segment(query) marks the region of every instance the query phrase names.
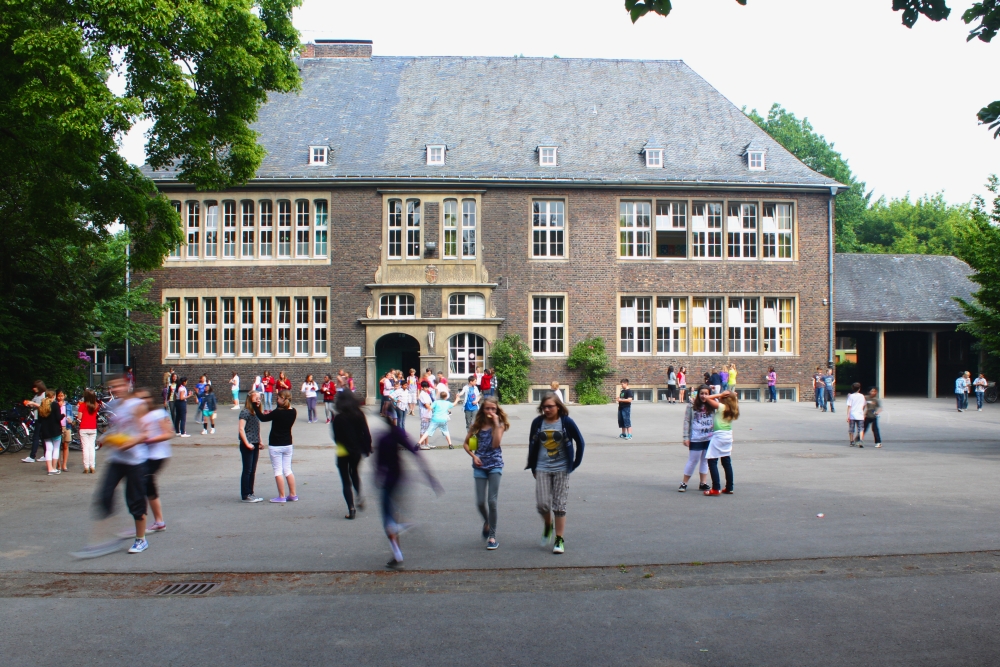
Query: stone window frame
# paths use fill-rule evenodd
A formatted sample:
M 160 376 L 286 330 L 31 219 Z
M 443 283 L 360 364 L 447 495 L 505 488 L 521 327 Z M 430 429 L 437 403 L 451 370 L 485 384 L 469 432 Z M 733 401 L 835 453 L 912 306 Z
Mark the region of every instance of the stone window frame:
M 570 204 L 567 196 L 539 196 L 530 197 L 528 212 L 528 257 L 530 261 L 566 262 L 570 260 L 569 228 Z M 564 252 L 560 255 L 534 255 L 534 236 L 536 229 L 534 223 L 534 208 L 536 202 L 559 202 L 563 204 L 563 224 L 562 229 L 563 235 L 562 244 Z M 547 239 L 546 244 L 547 248 L 551 248 L 551 241 Z M 546 234 L 550 233 L 551 227 L 545 227 Z
M 568 316 L 569 293 L 564 291 L 530 291 L 527 296 L 528 315 L 526 340 L 532 348 L 532 357 L 543 358 L 563 358 L 568 357 L 570 349 L 569 343 L 570 339 L 569 335 L 570 331 Z M 534 352 L 534 298 L 563 298 L 562 314 L 562 326 L 563 330 L 562 343 L 563 350 L 559 352 Z M 550 323 L 546 321 L 546 328 L 550 328 Z M 547 337 L 547 341 L 552 340 Z
M 382 200 L 382 222 L 380 256 L 382 265 L 459 263 L 481 265 L 484 249 L 482 238 L 483 220 L 483 207 L 482 196 L 486 191 L 479 189 L 437 189 L 394 189 L 379 190 Z M 421 202 L 421 253 L 419 257 L 414 256 L 408 257 L 406 245 L 406 200 L 417 199 Z M 474 201 L 476 213 L 476 256 L 462 256 L 463 203 L 466 199 Z M 457 256 L 444 256 L 444 221 L 446 200 L 457 200 Z M 399 256 L 389 256 L 389 210 L 391 201 L 399 201 L 402 205 L 401 247 Z M 431 227 L 437 231 L 437 250 L 434 257 L 428 257 L 427 240 Z M 427 215 L 428 204 L 437 204 L 438 212 L 434 220 Z
M 328 339 L 326 354 L 315 353 L 312 316 L 314 297 L 323 297 L 327 298 L 328 338 L 329 334 L 329 305 L 332 301 L 330 287 L 241 287 L 232 289 L 216 288 L 168 288 L 163 290 L 160 299 L 165 304 L 176 298 L 181 311 L 181 354 L 168 354 L 169 336 L 161 337 L 161 358 L 165 364 L 169 361 L 189 360 L 207 364 L 247 363 L 252 360 L 280 360 L 291 363 L 313 363 L 330 361 L 330 347 Z M 307 298 L 310 306 L 310 355 L 295 355 L 295 298 Z M 234 298 L 236 307 L 236 353 L 232 355 L 223 355 L 222 298 Z M 288 297 L 291 305 L 291 354 L 278 354 L 278 307 L 276 301 L 277 297 Z M 215 299 L 217 304 L 218 349 L 215 355 L 206 355 L 205 350 L 205 339 L 207 326 L 202 321 L 205 299 Z M 254 355 L 242 354 L 239 331 L 242 327 L 241 302 L 245 298 L 253 299 Z M 262 354 L 260 348 L 261 312 L 260 298 L 269 298 L 271 306 L 271 354 Z M 195 300 L 198 305 L 199 323 L 194 327 L 188 327 L 186 304 L 189 299 Z M 187 328 L 196 328 L 198 352 L 192 355 L 187 352 Z M 163 313 L 161 326 L 166 330 L 170 328 L 169 311 Z
M 403 319 L 410 320 L 417 319 L 418 313 L 418 300 L 414 294 L 407 292 L 396 292 L 388 291 L 377 296 L 378 298 L 376 309 L 378 319 L 391 320 Z M 382 315 L 383 300 L 391 297 L 395 301 L 391 305 L 396 311 L 396 315 Z M 406 297 L 411 301 L 407 305 L 413 310 L 413 314 L 403 315 L 399 314 L 400 303 L 399 303 L 400 297 Z M 390 307 L 388 303 L 385 307 Z
M 442 294 L 442 316 L 451 320 L 480 320 L 488 318 L 488 298 L 486 293 L 463 288 L 456 288 L 448 291 L 447 294 Z M 479 297 L 483 303 L 483 316 L 475 316 L 467 314 L 463 315 L 451 315 L 452 299 L 459 296 L 470 297 Z M 462 307 L 468 309 L 467 301 Z

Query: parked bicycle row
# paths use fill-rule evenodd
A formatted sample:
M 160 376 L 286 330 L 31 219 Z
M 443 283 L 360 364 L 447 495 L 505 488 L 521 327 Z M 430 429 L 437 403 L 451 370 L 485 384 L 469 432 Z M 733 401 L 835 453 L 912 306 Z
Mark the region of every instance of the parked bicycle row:
M 62 389 L 50 390 L 39 379 L 32 386 L 33 397 L 0 412 L 0 454 L 9 451 L 16 453 L 30 446 L 30 454 L 22 461 L 31 463 L 37 460 L 45 460 L 51 474 L 58 474 L 67 469 L 69 450 L 84 451 L 85 471 L 93 471 L 94 452 L 99 448 L 96 436 L 107 429 L 113 414 L 107 406 L 114 396 L 103 387 L 76 389 L 71 397 Z

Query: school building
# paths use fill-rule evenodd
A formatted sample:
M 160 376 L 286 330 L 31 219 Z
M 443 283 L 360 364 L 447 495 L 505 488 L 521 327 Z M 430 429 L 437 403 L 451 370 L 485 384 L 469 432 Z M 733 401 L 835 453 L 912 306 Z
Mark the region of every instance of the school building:
M 532 384 L 539 391 L 553 380 L 572 387 L 577 377 L 565 364 L 572 345 L 588 336 L 603 336 L 618 377 L 629 377 L 639 400 L 657 400 L 666 387 L 666 367 L 687 366 L 691 385 L 712 367 L 735 362 L 747 399 L 762 387 L 768 367 L 775 366 L 782 400 L 810 400 L 812 371 L 834 356 L 832 198 L 843 186 L 800 163 L 682 61 L 467 57 L 377 57 L 370 42 L 319 40 L 303 48 L 301 93 L 271 96 L 254 124 L 267 155 L 253 181 L 225 192 L 199 192 L 167 170 L 148 172 L 182 217 L 186 240 L 154 273 L 154 297 L 166 303 L 161 343 L 140 349 L 134 361 L 141 380 L 158 384 L 168 366 L 191 378 L 204 373 L 221 380 L 237 369 L 247 390 L 252 376 L 285 370 L 296 389 L 308 372 L 319 377 L 345 367 L 370 401 L 376 399 L 377 379 L 388 368 L 433 368 L 461 381 L 478 366 L 489 365 L 493 342 L 510 332 L 521 335 L 533 349 Z

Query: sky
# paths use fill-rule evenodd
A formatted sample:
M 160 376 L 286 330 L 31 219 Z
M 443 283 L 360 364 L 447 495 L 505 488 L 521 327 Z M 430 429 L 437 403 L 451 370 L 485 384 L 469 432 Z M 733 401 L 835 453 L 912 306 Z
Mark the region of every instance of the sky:
M 1000 96 L 1000 84 L 992 77 L 1000 60 L 1000 43 L 965 42 L 968 30 L 960 15 L 972 3 L 954 4 L 950 20 L 934 23 L 921 16 L 913 30 L 904 27 L 890 0 L 749 0 L 745 7 L 732 0 L 676 0 L 670 17 L 648 15 L 633 26 L 621 0 L 512 0 L 491 4 L 437 0 L 381 0 L 377 3 L 341 0 L 306 0 L 293 17 L 304 42 L 319 38 L 371 39 L 374 55 L 427 55 L 565 57 L 627 59 L 682 59 L 738 107 L 766 112 L 775 101 L 809 122 L 846 157 L 855 174 L 879 197 L 914 197 L 941 192 L 952 203 L 966 202 L 973 194 L 983 194 L 987 175 L 1000 171 L 1000 142 L 974 116 L 979 109 Z M 142 162 L 142 132 L 134 131 L 123 143 L 123 152 L 133 162 Z

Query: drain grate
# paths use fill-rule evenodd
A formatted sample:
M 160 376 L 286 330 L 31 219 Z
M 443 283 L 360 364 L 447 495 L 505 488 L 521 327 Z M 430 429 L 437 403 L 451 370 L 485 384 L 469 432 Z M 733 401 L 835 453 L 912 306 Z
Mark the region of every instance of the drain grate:
M 179 583 L 167 584 L 158 590 L 154 595 L 161 596 L 190 596 L 205 595 L 214 591 L 222 585 L 217 582 L 185 582 Z

